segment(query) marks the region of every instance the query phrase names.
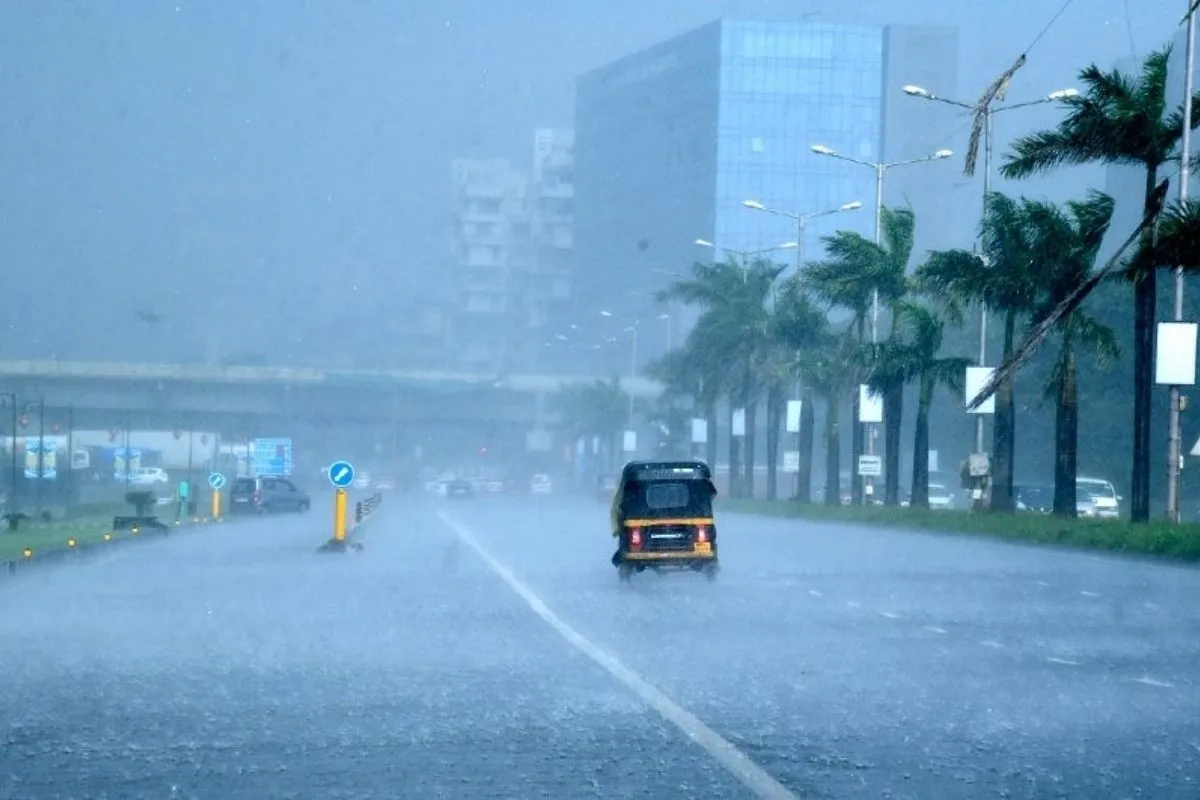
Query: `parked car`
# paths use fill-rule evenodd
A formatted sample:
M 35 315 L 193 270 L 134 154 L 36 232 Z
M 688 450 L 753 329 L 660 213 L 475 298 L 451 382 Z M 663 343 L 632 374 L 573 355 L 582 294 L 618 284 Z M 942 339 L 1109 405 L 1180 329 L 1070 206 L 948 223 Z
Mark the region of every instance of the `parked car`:
M 261 514 L 287 511 L 304 512 L 309 510 L 311 502 L 307 493 L 297 487 L 290 479 L 279 477 L 268 477 L 246 478 L 235 478 L 230 491 L 230 513 L 256 513 Z
M 143 486 L 166 485 L 169 481 L 169 476 L 161 467 L 142 467 L 132 470 L 129 476 L 129 485 Z
M 1090 515 L 1102 518 L 1116 518 L 1120 516 L 1119 500 L 1121 499 L 1112 483 L 1103 479 L 1079 476 L 1076 481 L 1077 488 L 1087 493 L 1090 498 L 1094 513 Z
M 552 482 L 549 476 L 544 474 L 538 474 L 533 476 L 531 483 L 531 492 L 534 494 L 550 494 L 552 490 Z
M 474 497 L 476 492 L 474 484 L 471 481 L 463 479 L 456 479 L 446 483 L 445 496 L 449 499 L 468 499 Z
M 1034 512 L 1046 514 L 1052 513 L 1054 502 L 1054 487 L 1046 485 L 1024 484 L 1013 486 L 1016 510 L 1026 512 Z

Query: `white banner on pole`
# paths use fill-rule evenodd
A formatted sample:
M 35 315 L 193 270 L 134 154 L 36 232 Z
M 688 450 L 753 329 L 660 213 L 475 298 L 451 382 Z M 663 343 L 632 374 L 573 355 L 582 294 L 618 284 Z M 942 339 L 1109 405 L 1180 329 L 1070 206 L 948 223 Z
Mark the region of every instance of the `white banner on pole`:
M 965 390 L 965 404 L 969 404 L 978 394 L 990 380 L 995 371 L 995 367 L 979 367 L 969 366 L 966 371 Z M 995 414 L 995 395 L 993 394 L 976 409 L 967 413 L 980 414 Z
M 883 423 L 883 405 L 882 396 L 871 392 L 867 385 L 859 385 L 859 423 Z
M 786 415 L 786 431 L 789 433 L 799 433 L 800 429 L 800 422 L 802 407 L 802 401 L 798 400 L 790 400 L 787 402 Z
M 733 412 L 732 419 L 732 435 L 736 437 L 741 437 L 745 436 L 745 409 L 738 409 Z
M 693 418 L 691 429 L 691 440 L 693 444 L 706 444 L 708 429 L 707 420 L 703 418 Z
M 783 452 L 783 472 L 793 474 L 798 473 L 800 460 L 799 455 L 799 451 L 791 450 Z
M 1196 382 L 1197 324 L 1180 322 L 1159 322 L 1157 326 L 1155 381 L 1157 385 L 1180 386 L 1193 386 Z
M 636 431 L 628 430 L 624 432 L 623 441 L 623 448 L 624 452 L 629 453 L 635 452 L 637 448 L 637 436 Z

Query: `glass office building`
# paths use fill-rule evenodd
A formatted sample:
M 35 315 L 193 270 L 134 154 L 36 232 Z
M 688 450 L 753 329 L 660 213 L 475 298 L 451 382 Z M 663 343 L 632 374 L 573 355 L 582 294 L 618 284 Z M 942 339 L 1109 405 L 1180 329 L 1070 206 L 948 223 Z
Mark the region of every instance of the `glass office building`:
M 861 200 L 862 210 L 811 220 L 802 243 L 805 260 L 820 258 L 820 238 L 842 227 L 873 236 L 875 175 L 872 169 L 810 152 L 815 142 L 866 162 L 920 157 L 942 146 L 954 125 L 946 107 L 905 97 L 899 87 L 912 82 L 951 97 L 956 88 L 957 38 L 954 30 L 721 20 L 586 74 L 578 80 L 576 104 L 576 255 L 571 323 L 577 331 L 600 328 L 599 341 L 614 352 L 604 363 L 614 369 L 661 354 L 668 341 L 651 296 L 696 261 L 713 258 L 713 250 L 693 244 L 698 238 L 732 250 L 753 250 L 797 240 L 797 224 L 787 218 L 746 209 L 741 202 L 752 198 L 770 207 L 807 214 Z M 919 205 L 952 184 L 958 171 L 945 163 L 898 170 L 889 179 L 886 201 Z M 637 321 L 639 334 L 638 354 L 624 350 L 625 329 Z M 678 341 L 689 321 L 676 310 L 672 334 Z M 776 258 L 791 265 L 798 252 L 782 250 Z

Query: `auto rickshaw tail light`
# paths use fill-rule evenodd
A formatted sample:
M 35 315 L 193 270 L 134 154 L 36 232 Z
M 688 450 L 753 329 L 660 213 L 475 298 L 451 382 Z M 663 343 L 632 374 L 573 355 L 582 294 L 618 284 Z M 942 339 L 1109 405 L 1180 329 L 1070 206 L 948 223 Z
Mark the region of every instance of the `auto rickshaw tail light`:
M 707 526 L 698 526 L 696 532 L 696 541 L 702 543 L 709 541 L 709 532 Z
M 630 528 L 629 541 L 631 549 L 639 549 L 642 545 L 642 533 L 641 528 Z

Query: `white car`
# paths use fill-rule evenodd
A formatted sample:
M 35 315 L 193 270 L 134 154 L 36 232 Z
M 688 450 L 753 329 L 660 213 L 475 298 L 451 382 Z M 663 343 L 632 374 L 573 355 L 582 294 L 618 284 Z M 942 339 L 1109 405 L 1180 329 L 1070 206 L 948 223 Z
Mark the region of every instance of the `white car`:
M 549 476 L 542 474 L 534 475 L 531 484 L 531 492 L 534 494 L 550 494 L 552 490 L 552 483 Z
M 929 508 L 935 510 L 950 510 L 955 508 L 955 502 L 953 494 L 944 484 L 936 483 L 930 483 L 928 492 Z
M 365 471 L 360 471 L 355 477 L 353 484 L 354 488 L 362 490 L 369 489 L 371 485 L 372 481 L 370 474 Z
M 141 467 L 133 470 L 128 477 L 131 485 L 145 486 L 162 485 L 169 483 L 169 476 L 162 468 L 156 467 Z
M 1086 477 L 1076 477 L 1077 494 L 1086 493 L 1090 498 L 1092 510 L 1088 515 L 1100 518 L 1118 518 L 1120 514 L 1119 502 L 1121 498 L 1116 492 L 1112 483 L 1102 479 Z

